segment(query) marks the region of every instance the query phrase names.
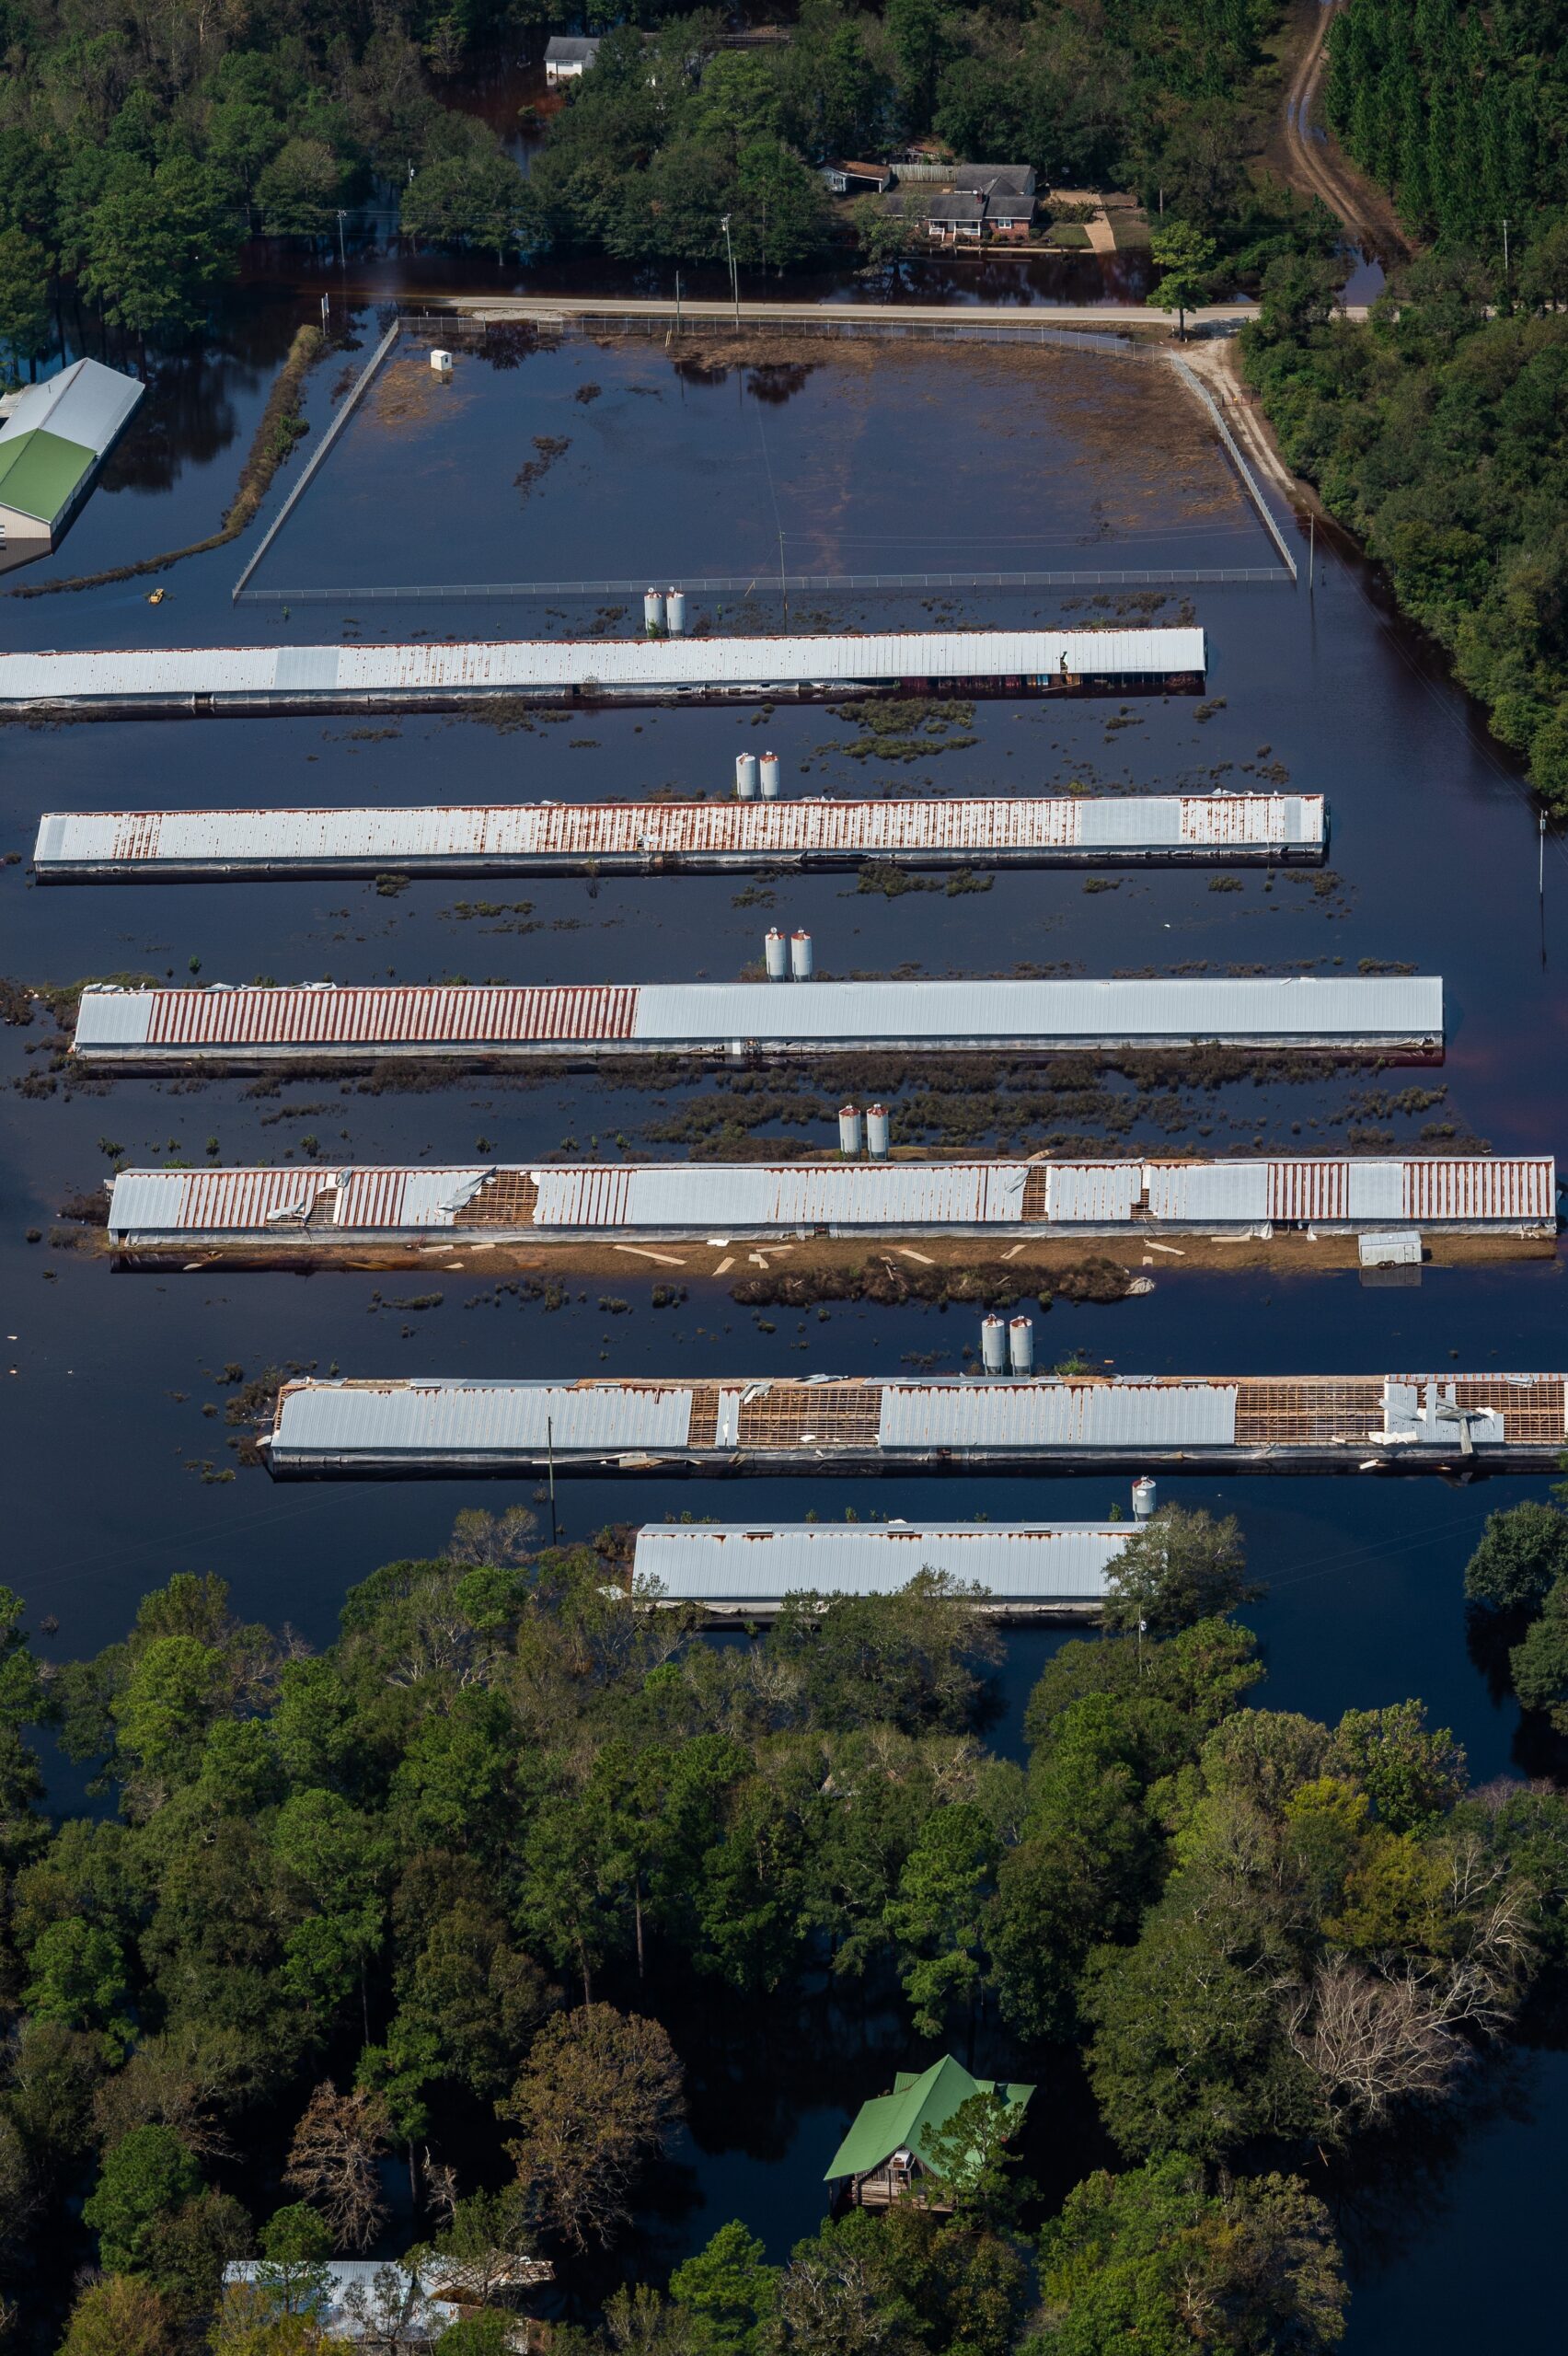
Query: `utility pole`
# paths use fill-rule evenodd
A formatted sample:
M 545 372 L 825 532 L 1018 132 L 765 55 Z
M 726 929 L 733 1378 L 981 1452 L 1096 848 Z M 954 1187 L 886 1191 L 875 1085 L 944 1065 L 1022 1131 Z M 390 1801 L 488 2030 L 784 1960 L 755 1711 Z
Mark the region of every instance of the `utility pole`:
M 779 550 L 780 582 L 784 633 L 789 634 L 790 625 L 785 565 L 785 536 L 780 525 L 778 532 Z
M 1544 971 L 1547 961 L 1546 939 L 1544 915 L 1544 855 L 1547 823 L 1546 812 L 1543 804 L 1539 815 L 1538 905 L 1539 908 L 1541 964 Z
M 675 274 L 675 331 L 677 339 L 681 331 L 681 287 L 680 273 L 677 268 Z
M 734 321 L 736 328 L 741 327 L 738 294 L 738 278 L 735 266 L 731 236 L 731 215 L 727 213 L 721 219 L 721 225 L 724 232 L 732 286 Z
M 553 1418 L 547 1417 L 547 1449 L 548 1482 L 548 1495 L 552 1547 L 558 1543 L 554 1462 L 553 1458 Z
M 1309 595 L 1313 592 L 1315 582 L 1315 511 L 1309 511 Z
M 1509 223 L 1505 215 L 1502 223 L 1504 245 L 1505 274 L 1505 280 L 1509 271 Z
M 346 272 L 346 254 L 344 239 L 344 229 L 345 211 L 338 208 L 336 215 L 338 225 L 340 247 L 340 268 Z

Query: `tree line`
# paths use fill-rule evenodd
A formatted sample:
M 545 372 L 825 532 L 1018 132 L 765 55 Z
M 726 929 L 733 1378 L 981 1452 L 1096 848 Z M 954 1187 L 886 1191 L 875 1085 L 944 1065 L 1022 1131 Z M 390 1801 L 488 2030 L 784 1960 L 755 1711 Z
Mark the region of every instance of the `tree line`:
M 1326 104 L 1329 121 L 1352 158 L 1395 196 L 1401 214 L 1416 236 L 1501 257 L 1504 219 L 1510 220 L 1515 252 L 1568 205 L 1568 161 L 1561 136 L 1568 98 L 1563 60 L 1568 21 L 1561 8 L 1505 0 L 1483 11 L 1453 0 L 1351 0 L 1330 29 Z
M 847 0 L 804 0 L 786 42 L 755 51 L 728 49 L 720 12 L 670 14 L 655 1 L 609 22 L 596 64 L 551 119 L 526 179 L 485 123 L 453 102 L 455 77 L 515 53 L 549 15 L 531 0 L 442 7 L 439 0 L 170 9 L 167 0 L 2 1 L 0 21 L 7 70 L 0 89 L 0 342 L 13 375 L 35 367 L 63 337 L 64 306 L 84 304 L 129 340 L 174 342 L 202 331 L 249 237 L 336 237 L 341 214 L 368 205 L 409 238 L 513 256 L 590 250 L 634 263 L 721 262 L 778 271 L 861 253 L 876 260 L 919 241 L 920 227 L 865 206 L 834 211 L 819 172 L 828 159 L 884 156 L 929 135 L 965 159 L 1027 163 L 1048 184 L 1127 185 L 1215 238 L 1230 271 L 1257 272 L 1274 252 L 1322 242 L 1323 224 L 1247 170 L 1273 108 L 1277 73 L 1267 52 L 1278 0 L 1140 0 L 1103 17 L 1075 0 L 1043 0 L 1003 13 L 905 0 L 866 10 Z
M 1401 605 L 1447 649 L 1458 680 L 1486 707 L 1493 734 L 1527 756 L 1533 784 L 1553 808 L 1568 808 L 1568 544 L 1562 519 L 1568 485 L 1568 234 L 1544 236 L 1509 285 L 1463 255 L 1425 255 L 1403 272 L 1365 325 L 1332 317 L 1332 274 L 1305 258 L 1271 263 L 1259 324 L 1243 331 L 1245 369 L 1262 395 L 1287 460 L 1387 569 Z
M 1032 165 L 1041 185 L 1130 186 L 1216 236 L 1234 269 L 1260 270 L 1270 255 L 1320 233 L 1286 195 L 1256 187 L 1245 166 L 1274 95 L 1266 43 L 1278 12 L 1270 0 L 1230 0 L 1216 9 L 1192 0 L 1144 0 L 1107 14 L 1055 0 L 998 13 L 946 6 L 939 0 L 888 0 L 879 12 L 837 0 L 804 0 L 786 44 L 744 52 L 723 48 L 724 19 L 715 11 L 666 19 L 652 34 L 618 23 L 549 130 L 530 173 L 526 200 L 530 232 L 542 247 L 595 250 L 633 261 L 726 261 L 778 270 L 824 260 L 850 237 L 875 260 L 897 253 L 920 237 L 919 224 L 892 218 L 870 198 L 846 215 L 830 208 L 818 170 L 827 160 L 896 156 L 910 140 L 932 137 L 962 159 Z
M 430 0 L 399 6 L 171 6 L 163 0 L 62 6 L 53 0 L 4 0 L 0 19 L 6 70 L 0 86 L 0 341 L 16 372 L 47 354 L 60 333 L 62 302 L 82 300 L 129 338 L 179 340 L 202 329 L 250 235 L 336 236 L 339 210 L 371 202 L 398 206 L 409 234 L 515 246 L 522 175 L 484 123 L 439 98 L 451 75 L 498 36 L 502 18 L 478 5 L 443 12 Z
M 1342 2331 L 1345 2287 L 1328 2203 L 1346 2155 L 1410 2115 L 1452 2106 L 1488 2048 L 1560 1984 L 1568 1936 L 1568 1812 L 1548 1788 L 1469 1789 L 1463 1752 L 1411 1702 L 1346 1715 L 1335 1727 L 1258 1705 L 1262 1666 L 1234 1611 L 1252 1595 L 1235 1526 L 1169 1509 L 1132 1538 L 1100 1634 L 1059 1647 L 1028 1704 L 1026 1767 L 994 1754 L 983 1738 L 998 1638 L 973 1595 L 928 1575 L 891 1600 L 793 1599 L 766 1635 L 714 1646 L 680 1610 L 634 1607 L 621 1541 L 544 1548 L 521 1509 L 461 1517 L 442 1558 L 388 1565 L 350 1593 L 328 1652 L 235 1618 L 221 1581 L 182 1574 L 145 1599 L 124 1642 L 43 1675 L 13 1595 L 0 1602 L 0 2286 L 22 2340 L 73 2356 L 298 2356 L 320 2339 L 313 2284 L 329 2253 L 385 2252 L 392 2216 L 481 2289 L 456 2330 L 500 2356 L 513 2322 L 493 2292 L 519 2254 L 548 2257 L 577 2319 L 554 2326 L 562 2356 L 631 2348 L 669 2356 L 851 2356 L 860 2348 L 956 2356 L 1083 2356 L 1147 2347 L 1329 2348 Z M 669 2280 L 617 2285 L 643 2185 L 703 2081 L 705 2030 L 694 1987 L 754 2023 L 838 2020 L 847 2099 L 884 2090 L 852 2018 L 892 2011 L 911 2052 L 985 2045 L 1018 2077 L 1082 2075 L 1101 2124 L 1075 2190 L 1044 2202 L 982 2104 L 944 2159 L 952 2211 L 834 2217 L 779 2267 L 735 2223 Z M 30 1729 L 41 1723 L 89 1776 L 94 1806 L 52 1820 Z M 254 2257 L 256 2281 L 224 2291 L 225 2263 Z M 408 2336 L 395 2315 L 365 2334 L 390 2350 Z

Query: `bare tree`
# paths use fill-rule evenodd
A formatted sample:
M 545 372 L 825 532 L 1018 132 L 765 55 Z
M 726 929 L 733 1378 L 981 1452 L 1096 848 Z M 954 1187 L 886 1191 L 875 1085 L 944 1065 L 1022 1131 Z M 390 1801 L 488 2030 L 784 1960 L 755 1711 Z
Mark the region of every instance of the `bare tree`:
M 375 2236 L 388 2212 L 376 2160 L 390 2147 L 390 2125 L 385 2100 L 379 2094 L 356 2092 L 341 2096 L 329 2081 L 317 2087 L 294 2131 L 283 2180 L 319 2208 L 337 2245 L 363 2252 Z
M 630 2213 L 627 2194 L 639 2168 L 663 2145 L 670 2128 L 684 2111 L 681 2066 L 661 2025 L 638 2015 L 623 2015 L 605 2004 L 591 2004 L 550 2020 L 541 2031 L 508 2102 L 497 2106 L 500 2115 L 518 2122 L 523 2132 L 508 2145 L 530 2208 L 541 2225 L 581 2250 L 593 2239 L 605 2246 Z
M 1401 2102 L 1438 2100 L 1447 2094 L 1468 2058 L 1465 2044 L 1444 2016 L 1442 2000 L 1410 1973 L 1388 1980 L 1344 1954 L 1332 1954 L 1320 1962 L 1286 2019 L 1292 2047 L 1318 2078 L 1332 2115 L 1349 2127 L 1374 2124 Z
M 450 2227 L 455 2215 L 459 2198 L 457 2171 L 450 2163 L 433 2163 L 427 2144 L 422 2157 L 427 2207 L 446 2227 Z
M 217 2117 L 246 2087 L 249 2064 L 243 2041 L 235 2031 L 204 2027 L 149 2038 L 134 2050 L 123 2067 L 100 2084 L 94 2096 L 94 2131 L 105 2150 L 136 2127 L 152 2122 L 169 2126 L 198 2159 L 219 2160 L 233 2157 L 233 2148 Z
M 863 2256 L 840 2247 L 825 2257 L 795 2258 L 784 2268 L 778 2282 L 778 2345 L 801 2356 L 895 2356 L 908 2345 L 903 2330 L 877 2296 Z

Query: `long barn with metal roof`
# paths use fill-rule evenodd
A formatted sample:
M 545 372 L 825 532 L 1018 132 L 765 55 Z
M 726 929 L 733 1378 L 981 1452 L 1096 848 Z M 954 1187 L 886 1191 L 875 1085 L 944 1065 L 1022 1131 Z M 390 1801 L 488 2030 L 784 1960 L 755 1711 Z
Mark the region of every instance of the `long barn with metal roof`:
M 138 379 L 86 357 L 13 397 L 0 430 L 0 555 L 40 555 L 52 549 L 95 482 L 104 458 L 144 397 L 144 387 Z
M 850 693 L 1014 698 L 1051 694 L 1201 692 L 1206 674 L 1206 645 L 1201 628 L 1139 629 L 922 632 L 857 635 L 339 644 L 0 653 L 0 713 L 81 717 L 262 715 L 302 711 L 451 710 L 497 699 L 555 704 L 831 700 Z
M 859 1598 L 894 1596 L 925 1571 L 985 1591 L 981 1609 L 1001 1621 L 1092 1617 L 1104 1600 L 1108 1571 L 1137 1526 L 1135 1522 L 914 1524 L 896 1521 L 882 1523 L 648 1524 L 638 1531 L 633 1565 L 633 1600 L 663 1605 L 694 1604 L 711 1621 L 771 1621 L 790 1594 Z
M 77 1064 L 100 1068 L 325 1067 L 407 1058 L 478 1066 L 542 1059 L 583 1060 L 660 1054 L 744 1061 L 882 1049 L 949 1053 L 1107 1051 L 1214 1045 L 1247 1049 L 1326 1050 L 1439 1058 L 1443 1046 L 1443 984 L 1435 977 L 1298 978 L 918 981 L 570 986 L 314 986 L 130 989 L 97 985 L 82 992 L 72 1052 Z
M 965 1468 L 1025 1472 L 1171 1469 L 1186 1472 L 1475 1471 L 1492 1467 L 1553 1471 L 1568 1437 L 1568 1383 L 1562 1374 L 1395 1375 L 1210 1378 L 768 1379 L 721 1380 L 309 1380 L 284 1384 L 261 1449 L 275 1478 L 533 1476 L 549 1472 L 605 1476 L 944 1473 Z
M 1033 796 L 837 800 L 636 802 L 393 808 L 51 813 L 40 821 L 32 866 L 40 883 L 160 882 L 402 875 L 432 876 L 746 871 L 759 864 L 799 870 L 845 870 L 873 862 L 933 869 L 1088 865 L 1296 863 L 1320 860 L 1326 841 L 1322 796 L 1255 793 L 1157 796 Z
M 253 1255 L 272 1244 L 322 1257 L 381 1242 L 419 1249 L 433 1244 L 690 1240 L 720 1231 L 733 1242 L 813 1237 L 1064 1235 L 1132 1240 L 1148 1234 L 1249 1233 L 1307 1226 L 1330 1234 L 1397 1223 L 1435 1232 L 1550 1235 L 1555 1231 L 1557 1186 L 1552 1157 L 1410 1157 L 1366 1160 L 1296 1157 L 1251 1161 L 1027 1161 L 317 1167 L 121 1170 L 112 1182 L 107 1232 L 116 1250 L 130 1255 L 229 1247 Z

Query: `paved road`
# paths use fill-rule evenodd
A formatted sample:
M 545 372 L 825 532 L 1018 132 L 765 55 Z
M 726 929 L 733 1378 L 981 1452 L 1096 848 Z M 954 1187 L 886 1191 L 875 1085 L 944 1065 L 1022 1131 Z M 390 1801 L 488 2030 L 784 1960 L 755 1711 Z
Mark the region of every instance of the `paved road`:
M 1080 329 L 1136 328 L 1174 338 L 1176 326 L 1165 315 L 1144 305 L 997 306 L 895 304 L 816 304 L 744 300 L 737 307 L 741 324 L 782 326 L 824 321 L 874 324 L 939 325 L 945 328 Z M 454 294 L 431 305 L 432 309 L 498 321 L 531 318 L 675 318 L 675 303 L 663 298 L 512 297 Z M 1258 316 L 1255 303 L 1213 305 L 1187 314 L 1189 324 L 1199 329 L 1234 327 Z M 735 323 L 737 306 L 722 301 L 684 301 L 679 308 L 683 324 L 722 326 Z M 1366 306 L 1350 306 L 1349 317 L 1365 318 Z

